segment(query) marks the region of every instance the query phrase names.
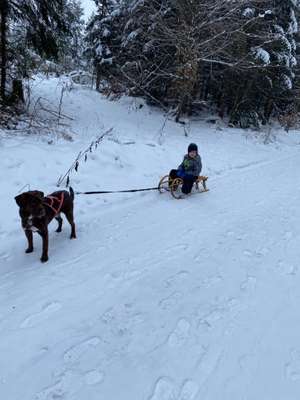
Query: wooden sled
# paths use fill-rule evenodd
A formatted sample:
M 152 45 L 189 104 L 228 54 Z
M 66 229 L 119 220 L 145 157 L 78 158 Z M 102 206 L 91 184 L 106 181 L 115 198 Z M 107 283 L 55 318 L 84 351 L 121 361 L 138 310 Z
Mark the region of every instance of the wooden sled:
M 166 191 L 167 191 L 171 192 L 171 195 L 176 199 L 181 199 L 182 197 L 182 191 L 183 179 L 179 178 L 171 179 L 168 174 L 167 176 L 162 177 L 159 183 L 158 188 L 159 192 L 162 193 Z M 206 182 L 208 178 L 207 176 L 199 176 L 195 182 L 193 188 L 199 193 L 206 192 L 209 190 L 206 185 Z M 201 185 L 202 187 L 199 186 Z

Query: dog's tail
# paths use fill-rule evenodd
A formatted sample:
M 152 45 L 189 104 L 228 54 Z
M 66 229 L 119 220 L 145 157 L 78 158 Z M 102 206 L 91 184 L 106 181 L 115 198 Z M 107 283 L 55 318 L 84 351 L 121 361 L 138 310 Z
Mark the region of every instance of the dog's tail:
M 72 187 L 69 187 L 69 192 L 72 200 L 74 200 L 75 195 Z

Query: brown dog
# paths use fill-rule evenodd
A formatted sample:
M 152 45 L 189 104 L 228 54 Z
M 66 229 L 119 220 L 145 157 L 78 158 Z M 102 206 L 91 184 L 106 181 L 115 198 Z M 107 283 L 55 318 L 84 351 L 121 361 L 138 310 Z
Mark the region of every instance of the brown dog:
M 54 217 L 58 222 L 58 227 L 56 232 L 61 232 L 62 228 L 62 219 L 60 213 L 64 213 L 71 226 L 71 239 L 76 238 L 75 226 L 73 214 L 73 208 L 74 192 L 72 188 L 70 188 L 70 192 L 64 191 L 57 191 L 45 197 L 43 192 L 37 191 L 31 191 L 25 192 L 15 197 L 16 204 L 20 207 L 19 212 L 22 222 L 22 226 L 28 241 L 28 247 L 25 253 L 29 253 L 33 252 L 33 232 L 37 232 L 42 237 L 43 243 L 43 247 L 41 259 L 42 263 L 48 261 L 48 225 Z

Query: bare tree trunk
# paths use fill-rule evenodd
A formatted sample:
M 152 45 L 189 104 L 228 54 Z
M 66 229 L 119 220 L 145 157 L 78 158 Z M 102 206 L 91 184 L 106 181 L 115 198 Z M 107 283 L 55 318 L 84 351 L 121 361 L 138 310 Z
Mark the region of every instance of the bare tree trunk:
M 21 102 L 24 103 L 25 101 L 24 94 L 23 83 L 21 79 L 14 79 L 12 83 L 12 90 L 11 99 L 13 103 L 17 103 Z
M 101 75 L 100 66 L 97 66 L 95 70 L 96 72 L 96 90 L 99 91 L 100 87 L 101 79 Z
M 7 66 L 7 27 L 8 5 L 8 1 L 6 0 L 0 0 L 1 28 L 0 26 L 1 38 L 1 76 L 0 91 L 0 95 L 3 101 L 5 101 L 6 97 L 6 82 L 7 76 L 6 72 Z
M 272 114 L 274 107 L 273 98 L 272 100 L 271 98 L 267 100 L 266 103 L 264 107 L 264 116 L 266 120 L 266 121 L 270 121 L 269 120 Z

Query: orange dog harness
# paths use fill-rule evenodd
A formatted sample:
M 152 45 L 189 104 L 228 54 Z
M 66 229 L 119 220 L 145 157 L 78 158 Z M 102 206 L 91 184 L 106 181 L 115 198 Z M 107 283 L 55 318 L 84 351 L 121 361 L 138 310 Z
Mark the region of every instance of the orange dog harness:
M 45 197 L 44 200 L 44 204 L 50 208 L 54 212 L 55 216 L 60 213 L 64 199 L 64 192 L 61 192 L 60 197 L 58 196 L 52 196 L 50 195 Z

